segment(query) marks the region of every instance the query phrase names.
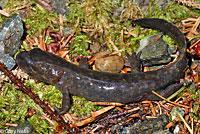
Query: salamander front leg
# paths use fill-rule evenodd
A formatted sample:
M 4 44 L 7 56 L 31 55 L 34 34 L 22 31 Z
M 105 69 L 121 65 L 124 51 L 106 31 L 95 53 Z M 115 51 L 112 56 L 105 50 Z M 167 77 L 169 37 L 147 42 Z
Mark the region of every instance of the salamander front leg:
M 67 112 L 68 112 L 68 111 L 70 108 L 70 96 L 68 90 L 64 90 L 62 93 L 63 97 L 62 102 L 62 107 L 60 108 L 58 108 L 54 106 L 54 107 L 59 114 L 63 114 Z
M 140 52 L 137 56 L 136 54 L 133 50 L 132 53 L 131 57 L 127 52 L 126 55 L 128 58 L 128 60 L 131 66 L 132 73 L 139 72 L 140 72 L 140 59 L 139 58 L 141 53 Z

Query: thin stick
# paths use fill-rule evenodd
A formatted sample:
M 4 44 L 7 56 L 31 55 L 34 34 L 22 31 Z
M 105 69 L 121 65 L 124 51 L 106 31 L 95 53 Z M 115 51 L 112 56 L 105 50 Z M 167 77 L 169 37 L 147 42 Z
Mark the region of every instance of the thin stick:
M 159 95 L 159 94 L 152 90 L 152 93 L 164 100 L 172 104 L 177 105 L 181 107 L 187 108 L 191 108 L 188 106 L 187 106 L 177 103 L 171 101 Z
M 191 128 L 189 126 L 185 120 L 179 112 L 177 112 L 179 116 L 184 123 L 191 134 L 193 134 L 193 132 Z
M 65 123 L 63 119 L 60 115 L 53 111 L 51 109 L 45 102 L 40 99 L 38 95 L 32 92 L 32 89 L 24 85 L 24 83 L 20 80 L 10 71 L 6 69 L 5 65 L 0 62 L 0 70 L 4 72 L 5 75 L 9 77 L 12 82 L 17 86 L 18 86 L 20 90 L 24 91 L 30 98 L 34 100 L 34 102 L 38 104 L 44 111 L 46 113 L 53 119 L 57 121 L 60 125 L 62 128 L 66 128 L 67 129 L 71 132 L 74 131 L 70 128 L 69 124 Z
M 51 13 L 53 13 L 52 7 L 46 2 L 41 0 L 36 0 L 34 1 L 43 7 L 43 8 L 47 10 Z

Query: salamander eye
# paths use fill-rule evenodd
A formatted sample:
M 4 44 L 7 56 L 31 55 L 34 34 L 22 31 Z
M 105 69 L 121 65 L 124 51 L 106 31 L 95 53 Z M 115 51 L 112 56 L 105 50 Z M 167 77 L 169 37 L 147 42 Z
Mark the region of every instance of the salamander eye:
M 33 61 L 32 61 L 31 57 L 25 57 L 24 60 L 25 67 L 26 65 L 27 67 L 33 65 Z

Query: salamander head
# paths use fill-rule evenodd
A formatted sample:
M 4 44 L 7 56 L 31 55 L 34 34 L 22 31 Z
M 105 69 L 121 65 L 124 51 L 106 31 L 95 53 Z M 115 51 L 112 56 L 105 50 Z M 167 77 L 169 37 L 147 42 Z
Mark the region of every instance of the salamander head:
M 53 60 L 55 59 L 48 59 L 51 58 L 51 54 L 50 54 L 39 49 L 32 49 L 34 50 L 22 52 L 17 55 L 16 60 L 17 63 L 20 68 L 27 73 L 32 77 L 39 80 L 52 84 L 53 84 L 59 80 L 61 74 L 58 70 L 57 72 L 56 64 L 57 66 L 56 61 Z

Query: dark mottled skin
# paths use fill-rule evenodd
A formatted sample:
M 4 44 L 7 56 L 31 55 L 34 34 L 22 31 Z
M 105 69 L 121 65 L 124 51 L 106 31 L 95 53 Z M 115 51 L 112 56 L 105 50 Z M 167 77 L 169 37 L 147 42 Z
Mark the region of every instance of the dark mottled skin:
M 34 49 L 30 51 L 26 52 L 22 52 L 17 55 L 17 62 L 20 68 L 27 72 L 31 76 L 36 79 L 46 82 L 50 84 L 53 84 L 61 90 L 63 94 L 63 99 L 62 108 L 58 111 L 62 114 L 66 112 L 69 108 L 70 104 L 70 94 L 81 96 L 93 101 L 116 102 L 127 103 L 139 101 L 145 96 L 149 99 L 156 99 L 156 97 L 150 93 L 154 90 L 162 95 L 166 97 L 172 94 L 177 88 L 169 88 L 174 86 L 174 84 L 179 83 L 179 80 L 184 77 L 184 72 L 187 66 L 186 47 L 184 35 L 180 32 L 178 28 L 164 20 L 158 19 L 148 19 L 142 19 L 134 20 L 133 23 L 146 27 L 159 30 L 168 35 L 176 41 L 178 47 L 179 53 L 177 60 L 165 68 L 160 69 L 155 71 L 144 72 L 140 72 L 136 71 L 132 73 L 128 74 L 108 73 L 95 71 L 83 68 L 80 67 L 68 62 L 61 58 L 50 53 L 43 51 L 39 49 Z M 129 56 L 130 61 L 134 61 L 135 56 Z

